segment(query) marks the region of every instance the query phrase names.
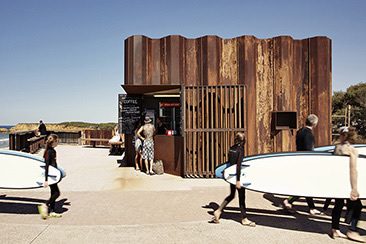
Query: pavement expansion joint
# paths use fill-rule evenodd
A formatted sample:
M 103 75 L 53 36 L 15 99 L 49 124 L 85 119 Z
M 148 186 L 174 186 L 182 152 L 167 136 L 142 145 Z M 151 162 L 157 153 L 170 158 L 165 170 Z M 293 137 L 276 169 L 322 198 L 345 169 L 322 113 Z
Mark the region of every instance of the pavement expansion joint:
M 30 243 L 30 244 L 34 242 L 37 238 L 41 236 L 42 234 L 43 233 L 47 230 L 50 225 L 48 225 L 34 238 L 33 238 L 31 242 Z

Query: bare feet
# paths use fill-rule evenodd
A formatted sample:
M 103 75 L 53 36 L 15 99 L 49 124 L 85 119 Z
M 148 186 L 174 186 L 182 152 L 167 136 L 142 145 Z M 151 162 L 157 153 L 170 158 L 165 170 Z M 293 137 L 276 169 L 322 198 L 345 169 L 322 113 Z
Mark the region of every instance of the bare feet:
M 331 231 L 329 235 L 332 239 L 339 238 L 347 238 L 347 236 L 343 234 L 340 230 L 335 229 L 331 229 Z
M 359 242 L 364 243 L 366 243 L 365 237 L 364 239 L 362 236 L 361 237 L 359 233 L 355 231 L 351 231 L 349 230 L 346 234 L 348 238 L 348 239 Z
M 221 211 L 217 209 L 218 210 L 215 210 L 213 214 L 214 216 L 212 220 L 212 222 L 217 223 L 219 223 L 219 220 L 221 215 Z
M 322 212 L 316 209 L 310 209 L 309 213 L 311 214 L 309 215 L 319 215 L 324 214 Z
M 286 199 L 282 202 L 282 206 L 284 210 L 286 210 L 291 213 L 295 213 L 295 211 L 292 207 L 292 203 L 291 205 L 288 201 L 288 199 Z
M 242 225 L 251 227 L 255 227 L 256 225 L 256 223 L 252 221 L 251 221 L 247 218 L 245 218 L 241 221 Z

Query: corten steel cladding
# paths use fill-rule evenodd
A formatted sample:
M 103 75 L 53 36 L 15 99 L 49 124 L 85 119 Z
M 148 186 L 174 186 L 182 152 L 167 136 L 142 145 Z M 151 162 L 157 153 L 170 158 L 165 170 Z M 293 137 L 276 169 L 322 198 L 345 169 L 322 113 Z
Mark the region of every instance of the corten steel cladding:
M 131 36 L 125 40 L 125 85 L 133 86 L 170 85 L 196 86 L 245 85 L 246 89 L 245 107 L 247 108 L 245 126 L 247 141 L 247 154 L 251 155 L 260 153 L 295 150 L 295 132 L 290 130 L 272 131 L 271 126 L 271 111 L 292 111 L 297 112 L 297 123 L 299 127 L 304 124 L 306 116 L 311 113 L 317 114 L 320 122 L 314 132 L 317 146 L 331 144 L 331 100 L 332 94 L 331 81 L 331 40 L 326 37 L 316 37 L 299 40 L 295 40 L 288 36 L 283 36 L 265 39 L 259 39 L 253 36 L 242 36 L 230 39 L 223 39 L 217 36 L 206 36 L 194 39 L 188 39 L 181 36 L 173 35 L 158 39 L 153 39 L 143 36 Z

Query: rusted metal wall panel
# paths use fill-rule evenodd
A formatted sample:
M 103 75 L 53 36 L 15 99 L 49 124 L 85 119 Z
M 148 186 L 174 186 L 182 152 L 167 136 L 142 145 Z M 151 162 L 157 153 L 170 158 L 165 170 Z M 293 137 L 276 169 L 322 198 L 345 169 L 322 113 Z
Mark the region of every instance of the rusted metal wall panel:
M 293 86 L 295 90 L 294 92 L 296 99 L 295 109 L 297 112 L 297 123 L 298 127 L 304 125 L 306 118 L 309 114 L 309 47 L 309 40 L 294 40 L 294 51 L 293 74 Z
M 193 39 L 185 39 L 185 44 L 184 48 L 185 53 L 184 62 L 185 69 L 184 76 L 184 81 L 186 85 L 196 85 L 202 84 L 198 81 L 200 81 L 200 73 L 199 62 L 200 64 L 199 58 L 200 60 L 199 45 L 196 43 L 200 41 L 199 40 Z
M 161 75 L 160 63 L 161 65 L 160 44 L 161 40 L 157 39 L 150 39 L 149 42 L 149 47 L 148 62 L 149 66 L 148 68 L 150 72 L 149 71 L 150 84 L 157 85 L 161 84 L 160 73 Z
M 246 109 L 247 107 L 246 122 L 247 131 L 246 135 L 248 142 L 246 145 L 246 150 L 247 154 L 257 154 L 258 152 L 259 141 L 260 135 L 257 135 L 257 116 L 256 90 L 257 88 L 256 77 L 257 49 L 257 45 L 256 38 L 252 36 L 244 36 L 241 40 L 240 44 L 240 49 L 243 53 L 240 53 L 241 58 L 238 60 L 244 64 L 239 65 L 243 67 L 243 69 L 238 71 L 244 73 L 244 83 L 247 89 L 246 98 Z
M 257 69 L 256 82 L 257 86 L 256 91 L 256 111 L 257 119 L 256 134 L 260 136 L 261 140 L 260 141 L 261 145 L 258 149 L 258 153 L 262 153 L 271 152 L 274 150 L 271 129 L 271 113 L 273 110 L 273 46 L 273 39 L 266 39 L 262 40 L 258 39 L 257 42 Z
M 291 87 L 292 87 L 292 70 L 293 50 L 292 46 L 293 40 L 291 37 L 287 37 L 283 36 L 274 38 L 274 95 L 275 93 L 274 110 L 277 111 L 293 111 L 292 105 L 293 95 Z M 290 130 L 282 130 L 277 132 L 275 143 L 275 148 L 279 151 L 293 151 L 293 138 Z
M 331 140 L 331 106 L 326 106 L 331 104 L 331 44 L 329 39 L 321 37 L 315 37 L 310 39 L 309 43 L 310 55 L 310 85 L 311 89 L 310 94 L 311 94 L 310 111 L 318 115 L 319 119 L 319 123 L 314 132 L 316 140 L 317 146 L 328 145 Z
M 202 84 L 207 85 L 214 85 L 218 84 L 219 78 L 220 63 L 221 45 L 221 38 L 214 36 L 207 36 L 202 38 L 201 45 L 201 72 L 203 72 L 202 77 Z
M 215 82 L 219 82 L 221 84 L 237 84 L 238 80 L 238 66 L 237 68 L 238 63 L 237 58 L 238 60 L 238 53 L 237 49 L 238 47 L 236 38 L 232 39 L 225 39 L 221 40 L 221 49 L 220 62 L 220 66 L 218 71 L 220 72 L 220 78 Z

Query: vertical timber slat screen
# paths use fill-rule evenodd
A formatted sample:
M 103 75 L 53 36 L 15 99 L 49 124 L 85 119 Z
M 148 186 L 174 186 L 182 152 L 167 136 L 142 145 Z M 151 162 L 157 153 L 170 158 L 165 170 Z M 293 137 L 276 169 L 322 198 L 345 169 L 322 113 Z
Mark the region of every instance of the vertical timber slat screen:
M 245 124 L 244 115 L 246 114 L 245 93 L 245 85 L 224 85 L 214 86 L 205 85 L 201 86 L 183 86 L 184 106 L 184 112 L 185 156 L 185 162 L 184 177 L 197 177 L 214 178 L 214 170 L 216 166 L 228 160 L 228 151 L 229 147 L 234 141 L 235 132 L 245 132 Z

